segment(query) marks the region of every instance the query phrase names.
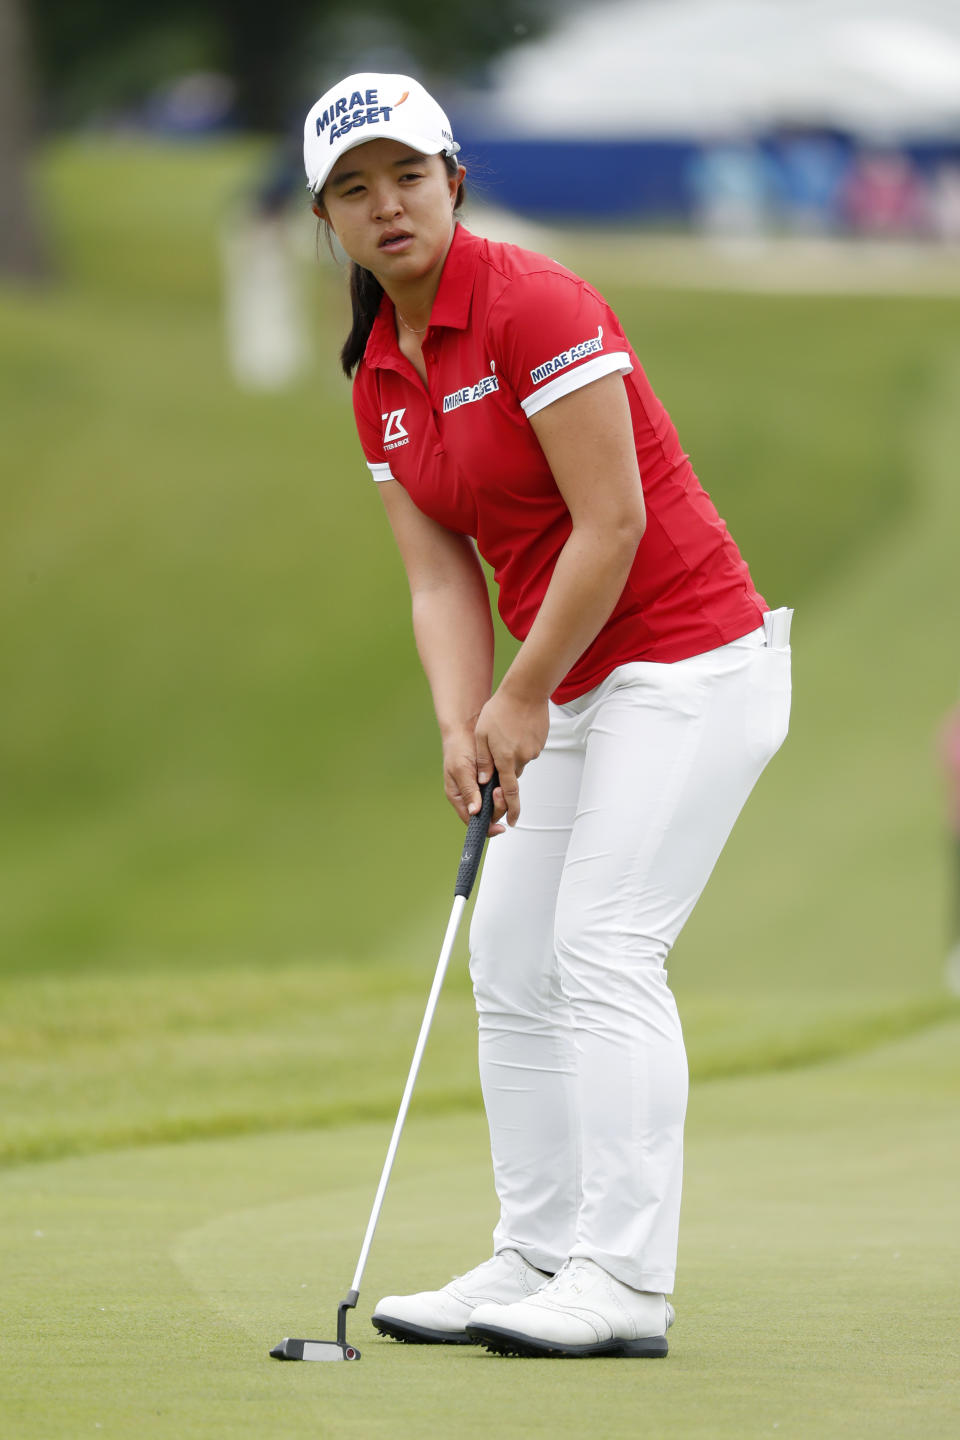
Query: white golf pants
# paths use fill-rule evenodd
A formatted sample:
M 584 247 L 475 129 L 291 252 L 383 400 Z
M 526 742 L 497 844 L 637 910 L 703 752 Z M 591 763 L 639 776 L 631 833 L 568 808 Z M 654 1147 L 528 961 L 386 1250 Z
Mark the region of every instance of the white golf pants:
M 671 1293 L 675 1279 L 688 1070 L 680 1022 L 664 968 L 667 955 L 701 892 L 756 780 L 787 734 L 790 705 L 789 610 L 768 615 L 767 627 L 722 648 L 674 664 L 634 663 L 617 668 L 596 688 L 564 706 L 552 706 L 548 745 L 522 775 L 520 822 L 489 844 L 470 935 L 471 971 L 479 1018 L 480 1073 L 501 1215 L 494 1237 L 495 1249 L 514 1248 L 541 1270 L 556 1271 L 569 1256 L 587 1256 L 634 1289 Z

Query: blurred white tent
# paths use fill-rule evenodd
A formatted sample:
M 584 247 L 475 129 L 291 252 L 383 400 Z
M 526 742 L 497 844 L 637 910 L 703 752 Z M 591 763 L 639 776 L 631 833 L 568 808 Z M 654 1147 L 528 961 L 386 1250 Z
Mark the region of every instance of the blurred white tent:
M 549 36 L 511 50 L 493 67 L 490 90 L 477 99 L 485 133 L 562 137 L 706 136 L 792 124 L 829 126 L 879 140 L 929 135 L 960 136 L 960 0 L 680 0 L 600 0 L 566 16 Z

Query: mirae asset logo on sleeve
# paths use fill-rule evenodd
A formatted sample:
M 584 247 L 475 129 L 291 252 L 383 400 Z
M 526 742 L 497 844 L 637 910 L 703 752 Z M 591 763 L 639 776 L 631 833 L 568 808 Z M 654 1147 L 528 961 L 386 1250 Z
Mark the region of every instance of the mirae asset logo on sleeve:
M 587 356 L 601 352 L 603 348 L 603 326 L 598 328 L 597 336 L 578 344 L 567 350 L 561 352 L 534 369 L 530 373 L 533 384 L 538 385 L 543 381 Z

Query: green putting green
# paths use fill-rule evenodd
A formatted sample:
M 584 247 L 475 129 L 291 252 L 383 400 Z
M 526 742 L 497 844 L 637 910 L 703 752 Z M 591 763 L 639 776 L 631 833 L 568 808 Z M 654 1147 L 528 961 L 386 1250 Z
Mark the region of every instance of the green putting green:
M 510 1361 L 471 1349 L 400 1346 L 375 1336 L 368 1317 L 380 1293 L 440 1283 L 486 1254 L 494 1213 L 483 1123 L 477 1114 L 434 1117 L 412 1113 L 349 1337 L 363 1352 L 356 1365 L 283 1365 L 268 1359 L 268 1348 L 288 1334 L 333 1339 L 337 1304 L 349 1287 L 389 1129 L 382 1124 L 116 1152 L 26 1167 L 0 1180 L 4 1309 L 2 1382 L 4 1434 L 20 1437 L 112 1435 L 343 1437 L 499 1436 L 635 1436 L 639 1430 L 707 1440 L 761 1436 L 898 1437 L 915 1433 L 951 1440 L 960 1421 L 955 1315 L 959 1155 L 951 1143 L 960 1093 L 960 1027 L 954 1022 L 853 1058 L 783 1075 L 716 1081 L 693 1089 L 677 1320 L 667 1361 Z

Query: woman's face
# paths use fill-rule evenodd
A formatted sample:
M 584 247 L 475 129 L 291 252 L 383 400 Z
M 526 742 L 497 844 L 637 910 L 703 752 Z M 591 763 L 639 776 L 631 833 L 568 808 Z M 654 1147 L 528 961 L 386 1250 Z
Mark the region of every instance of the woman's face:
M 397 141 L 378 139 L 357 146 L 340 157 L 324 187 L 316 212 L 328 221 L 348 256 L 356 263 L 373 272 L 389 292 L 392 283 L 402 285 L 422 279 L 441 268 L 454 231 L 453 210 L 459 185 L 465 173 L 462 167 L 451 177 L 441 155 L 423 156 Z

